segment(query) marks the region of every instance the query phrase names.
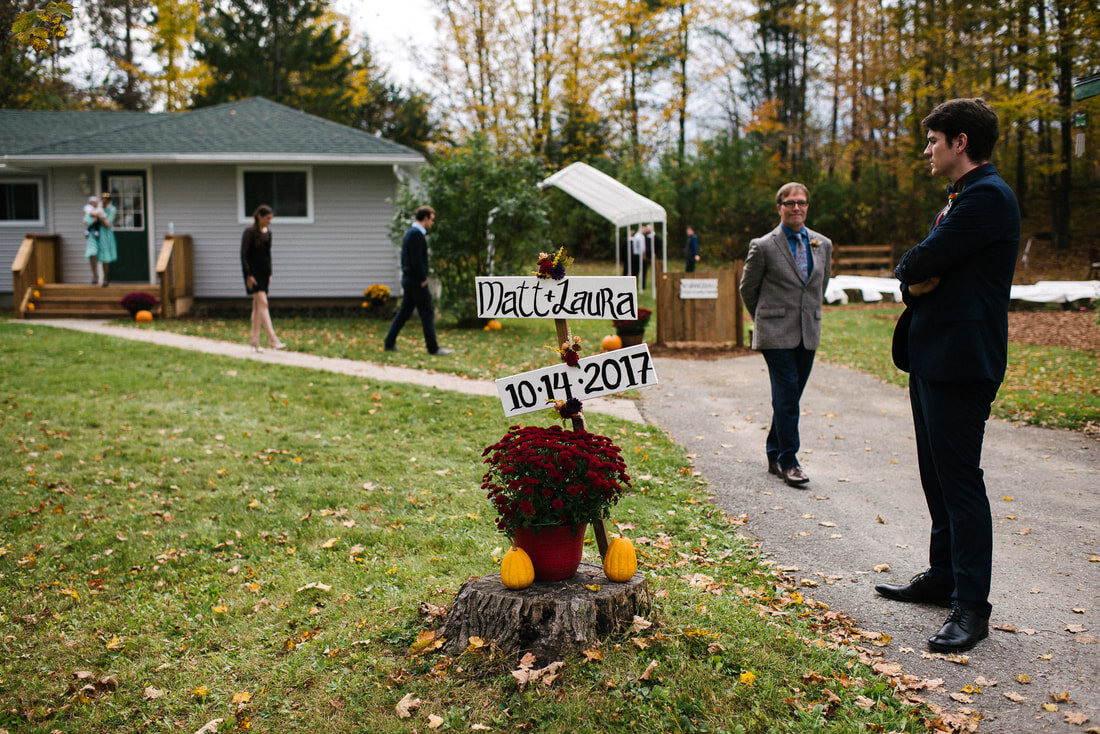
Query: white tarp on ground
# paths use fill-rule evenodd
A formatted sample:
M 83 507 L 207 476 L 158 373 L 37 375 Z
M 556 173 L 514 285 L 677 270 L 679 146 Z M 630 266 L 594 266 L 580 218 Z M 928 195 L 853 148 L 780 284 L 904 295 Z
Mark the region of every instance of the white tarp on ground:
M 1010 298 L 1034 302 L 1063 303 L 1084 299 L 1100 298 L 1100 281 L 1040 281 L 1032 285 L 1013 285 Z
M 1010 297 L 1015 300 L 1050 303 L 1065 303 L 1081 299 L 1100 298 L 1100 281 L 1041 281 L 1031 285 L 1012 285 Z M 886 295 L 890 295 L 897 303 L 901 301 L 900 282 L 893 278 L 862 276 L 837 276 L 830 279 L 825 292 L 825 302 L 832 304 L 845 304 L 850 302 L 845 290 L 859 290 L 863 302 L 871 303 L 882 301 Z
M 849 302 L 849 298 L 845 290 L 855 290 L 860 291 L 863 302 L 870 303 L 882 301 L 884 294 L 892 295 L 896 303 L 901 301 L 900 283 L 896 278 L 864 276 L 848 276 L 842 275 L 830 278 L 824 294 L 825 301 L 830 304 L 845 304 Z

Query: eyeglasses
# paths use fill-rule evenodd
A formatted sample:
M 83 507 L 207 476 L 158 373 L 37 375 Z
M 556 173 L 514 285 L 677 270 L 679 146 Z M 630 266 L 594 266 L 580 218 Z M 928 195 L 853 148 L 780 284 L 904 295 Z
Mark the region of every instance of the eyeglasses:
M 795 200 L 791 199 L 789 200 L 784 200 L 780 203 L 785 207 L 792 208 L 798 207 L 799 208 L 808 208 L 808 200 Z

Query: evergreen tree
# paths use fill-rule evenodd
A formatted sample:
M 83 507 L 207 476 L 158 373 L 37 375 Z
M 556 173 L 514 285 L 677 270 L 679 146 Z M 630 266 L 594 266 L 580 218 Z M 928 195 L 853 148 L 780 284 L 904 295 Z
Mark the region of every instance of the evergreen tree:
M 348 50 L 348 32 L 328 10 L 327 0 L 219 0 L 208 11 L 197 33 L 199 47 L 195 57 L 207 66 L 213 79 L 193 100 L 194 106 L 200 107 L 256 96 L 260 96 L 345 124 L 354 117 L 352 82 L 356 59 Z
M 144 15 L 152 9 L 148 0 L 91 0 L 86 8 L 90 18 L 89 30 L 92 35 L 92 45 L 104 52 L 110 65 L 99 82 L 105 96 L 120 108 L 130 110 L 143 110 L 149 107 L 149 90 L 147 77 L 137 63 L 141 55 L 138 36 L 144 25 Z
M 407 90 L 387 79 L 384 71 L 375 65 L 367 42 L 358 55 L 362 59 L 355 73 L 354 118 L 349 124 L 367 132 L 379 134 L 387 139 L 407 146 L 426 154 L 429 144 L 437 135 L 436 123 L 431 116 L 431 100 L 427 94 L 416 90 Z
M 443 293 L 439 307 L 457 317 L 460 324 L 471 325 L 476 323 L 475 278 L 486 275 L 517 275 L 533 270 L 538 251 L 549 249 L 549 230 L 544 201 L 537 186 L 543 172 L 536 158 L 529 156 L 508 156 L 495 148 L 484 134 L 474 133 L 464 144 L 441 153 L 424 172 L 420 184 L 414 188 L 402 186 L 398 194 L 391 236 L 398 247 L 418 205 L 429 204 L 436 210 L 436 222 L 431 231 L 432 269 L 442 281 Z

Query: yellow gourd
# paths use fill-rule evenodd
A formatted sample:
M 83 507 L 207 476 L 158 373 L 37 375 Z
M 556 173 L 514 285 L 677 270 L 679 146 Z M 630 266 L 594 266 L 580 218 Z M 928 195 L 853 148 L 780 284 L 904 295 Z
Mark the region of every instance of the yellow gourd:
M 137 322 L 144 323 L 153 322 L 153 315 L 150 311 L 146 310 L 141 310 L 136 313 L 135 318 Z
M 611 539 L 603 559 L 603 566 L 606 577 L 611 581 L 620 582 L 625 582 L 630 580 L 637 570 L 637 559 L 635 550 L 630 540 L 621 537 Z
M 510 589 L 522 589 L 531 585 L 534 580 L 534 571 L 531 559 L 523 549 L 513 546 L 505 555 L 501 563 L 501 579 L 504 586 Z

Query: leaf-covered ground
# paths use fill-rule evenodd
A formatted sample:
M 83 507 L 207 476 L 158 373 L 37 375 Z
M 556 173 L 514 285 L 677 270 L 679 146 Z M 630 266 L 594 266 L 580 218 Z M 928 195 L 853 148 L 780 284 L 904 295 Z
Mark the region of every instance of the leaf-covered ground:
M 613 528 L 634 538 L 656 603 L 645 621 L 555 668 L 553 679 L 519 685 L 515 657 L 482 645 L 445 657 L 419 643 L 439 627 L 438 615 L 467 577 L 491 574 L 506 547 L 481 488 L 481 448 L 498 439 L 508 424 L 493 399 L 201 354 L 26 324 L 0 323 L 0 629 L 0 730 L 36 732 L 338 732 L 479 731 L 606 732 L 803 732 L 924 731 L 931 717 L 916 697 L 933 685 L 875 662 L 884 638 L 802 596 L 794 580 L 765 564 L 736 527 L 747 520 L 718 512 L 682 450 L 657 429 L 601 417 L 598 428 L 624 449 L 635 490 L 614 509 Z
M 1013 342 L 1042 346 L 1055 346 L 1070 349 L 1084 350 L 1100 352 L 1100 324 L 1096 323 L 1096 311 L 1054 311 L 1045 310 L 1041 311 L 1017 311 L 1009 313 L 1009 340 Z

